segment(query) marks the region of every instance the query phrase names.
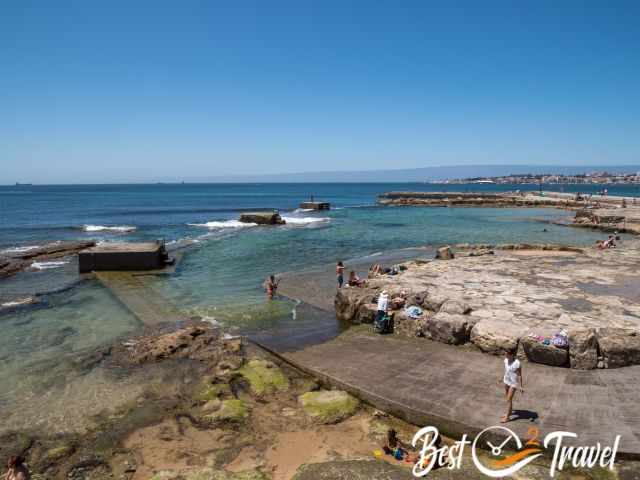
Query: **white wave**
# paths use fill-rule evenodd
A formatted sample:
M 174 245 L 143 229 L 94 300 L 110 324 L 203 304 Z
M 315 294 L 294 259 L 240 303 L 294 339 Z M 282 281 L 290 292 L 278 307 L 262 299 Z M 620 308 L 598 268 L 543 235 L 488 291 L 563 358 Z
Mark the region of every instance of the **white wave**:
M 0 253 L 10 254 L 13 253 L 22 253 L 30 251 L 41 247 L 36 245 L 37 246 L 31 246 L 13 247 L 0 251 Z
M 4 308 L 8 308 L 25 305 L 32 303 L 33 303 L 33 298 L 31 297 L 27 297 L 25 298 L 7 302 L 0 304 L 0 307 Z
M 244 228 L 257 226 L 257 223 L 249 223 L 241 222 L 237 220 L 227 220 L 225 221 L 212 221 L 204 223 L 187 223 L 188 226 L 208 228 L 209 229 L 214 229 L 237 228 Z
M 39 270 L 43 270 L 55 268 L 59 268 L 69 263 L 69 261 L 50 261 L 46 262 L 32 262 L 31 267 Z
M 290 225 L 299 226 L 304 226 L 313 224 L 326 223 L 330 222 L 330 218 L 326 217 L 294 217 L 282 216 L 283 220 L 285 220 L 286 224 Z
M 92 225 L 83 225 L 82 228 L 85 232 L 97 232 L 108 231 L 122 233 L 130 232 L 135 231 L 138 227 L 125 225 L 123 226 L 114 226 Z
M 204 322 L 208 323 L 215 327 L 221 326 L 221 323 L 214 317 L 208 316 L 204 315 L 206 316 L 203 316 L 201 321 Z

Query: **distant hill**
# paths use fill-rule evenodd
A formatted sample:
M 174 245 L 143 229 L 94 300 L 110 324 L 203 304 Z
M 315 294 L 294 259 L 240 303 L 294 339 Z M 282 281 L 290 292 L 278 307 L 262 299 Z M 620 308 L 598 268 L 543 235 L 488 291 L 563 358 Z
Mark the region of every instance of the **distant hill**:
M 640 165 L 616 166 L 574 166 L 540 165 L 470 165 L 468 166 L 446 166 L 409 169 L 403 169 L 368 171 L 336 171 L 274 174 L 262 175 L 239 175 L 203 178 L 185 178 L 185 181 L 205 182 L 209 181 L 213 182 L 302 183 L 368 182 L 372 183 L 385 182 L 415 182 L 438 181 L 448 179 L 453 179 L 494 176 L 503 176 L 517 174 L 557 174 L 572 175 L 600 171 L 606 171 L 612 173 L 630 173 L 640 171 Z

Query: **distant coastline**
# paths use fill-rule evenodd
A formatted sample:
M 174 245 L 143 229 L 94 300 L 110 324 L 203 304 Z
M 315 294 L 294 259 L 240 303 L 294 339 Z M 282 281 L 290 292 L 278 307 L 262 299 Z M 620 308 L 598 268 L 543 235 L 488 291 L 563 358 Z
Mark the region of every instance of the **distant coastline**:
M 454 179 L 485 178 L 530 175 L 569 176 L 582 175 L 589 172 L 608 172 L 613 175 L 626 174 L 640 171 L 640 165 L 581 165 L 571 166 L 502 164 L 504 165 L 463 165 L 364 171 L 352 170 L 341 171 L 287 172 L 244 174 L 211 175 L 206 172 L 195 175 L 186 176 L 163 173 L 156 177 L 140 178 L 104 177 L 79 177 L 70 183 L 67 179 L 59 182 L 48 175 L 47 182 L 39 182 L 37 178 L 23 178 L 22 181 L 14 180 L 10 183 L 2 186 L 16 186 L 41 185 L 116 185 L 129 184 L 133 185 L 148 184 L 214 184 L 297 183 L 429 183 Z

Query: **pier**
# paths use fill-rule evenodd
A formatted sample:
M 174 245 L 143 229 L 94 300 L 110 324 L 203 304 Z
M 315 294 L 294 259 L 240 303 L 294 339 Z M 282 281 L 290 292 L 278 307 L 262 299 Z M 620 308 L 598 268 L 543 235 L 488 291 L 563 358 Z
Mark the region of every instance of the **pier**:
M 124 271 L 153 270 L 160 269 L 172 263 L 162 241 L 154 242 L 122 243 L 106 243 L 83 250 L 79 252 L 79 273 L 88 273 L 94 271 Z
M 299 208 L 303 209 L 314 210 L 330 210 L 330 203 L 328 202 L 323 202 L 307 201 L 309 202 L 304 202 L 300 203 Z

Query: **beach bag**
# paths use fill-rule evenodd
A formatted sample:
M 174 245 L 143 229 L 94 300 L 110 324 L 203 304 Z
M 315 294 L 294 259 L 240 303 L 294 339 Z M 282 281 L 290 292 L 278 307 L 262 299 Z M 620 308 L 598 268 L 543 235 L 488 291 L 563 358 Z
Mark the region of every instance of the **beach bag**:
M 374 325 L 374 331 L 380 334 L 389 333 L 391 330 L 391 319 L 388 314 L 377 315 Z

